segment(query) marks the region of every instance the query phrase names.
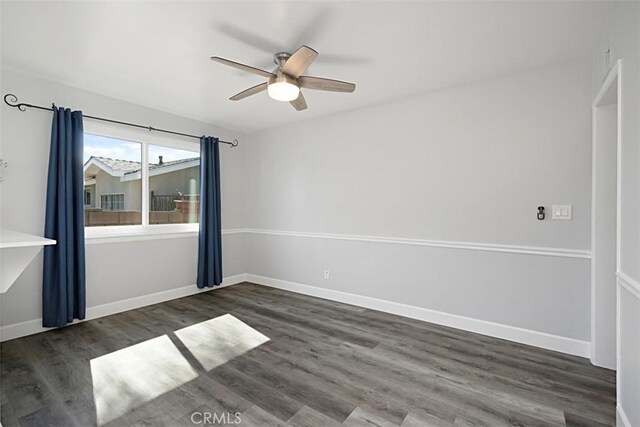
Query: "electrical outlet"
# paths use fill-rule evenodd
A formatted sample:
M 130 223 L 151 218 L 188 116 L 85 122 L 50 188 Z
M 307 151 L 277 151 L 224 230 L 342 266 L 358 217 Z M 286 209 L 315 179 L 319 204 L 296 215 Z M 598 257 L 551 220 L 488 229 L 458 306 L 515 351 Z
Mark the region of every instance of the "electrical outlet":
M 330 271 L 328 270 L 324 270 L 324 272 L 323 276 L 324 280 L 330 280 Z
M 552 219 L 563 220 L 572 220 L 572 205 L 552 205 Z

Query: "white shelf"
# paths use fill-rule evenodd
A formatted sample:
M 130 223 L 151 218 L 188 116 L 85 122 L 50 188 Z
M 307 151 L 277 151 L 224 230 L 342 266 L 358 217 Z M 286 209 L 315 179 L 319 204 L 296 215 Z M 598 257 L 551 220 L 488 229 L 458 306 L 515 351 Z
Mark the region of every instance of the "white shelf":
M 41 246 L 52 245 L 56 244 L 56 241 L 42 237 L 13 230 L 2 228 L 0 228 L 0 249 L 22 247 Z
M 4 228 L 0 228 L 0 293 L 5 293 L 22 273 L 39 252 L 43 246 L 56 244 L 56 241 L 42 237 Z

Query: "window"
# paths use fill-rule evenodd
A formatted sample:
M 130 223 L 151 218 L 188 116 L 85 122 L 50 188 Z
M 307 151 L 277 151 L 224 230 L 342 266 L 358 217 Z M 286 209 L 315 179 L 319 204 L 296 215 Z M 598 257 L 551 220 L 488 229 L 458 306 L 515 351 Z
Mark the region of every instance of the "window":
M 85 188 L 84 193 L 84 204 L 85 208 L 87 207 L 91 207 L 92 205 L 92 193 L 91 189 L 89 189 Z
M 165 233 L 198 231 L 192 224 L 199 223 L 199 144 L 190 141 L 172 140 L 155 135 L 105 126 L 89 126 L 85 134 L 84 169 L 85 186 L 84 190 L 85 226 L 104 229 L 89 233 L 89 237 L 110 236 L 110 226 L 139 226 L 139 228 L 122 228 L 116 235 L 131 233 L 136 234 L 157 231 Z
M 85 227 L 136 225 L 142 225 L 142 191 L 140 180 L 133 182 L 126 179 L 129 174 L 139 172 L 142 167 L 142 143 L 91 134 L 86 133 L 84 137 L 84 187 Z
M 106 195 L 101 195 L 101 209 L 104 211 L 124 211 L 124 194 L 110 194 Z
M 199 152 L 183 150 L 155 145 L 149 145 L 149 224 L 198 223 L 199 207 Z

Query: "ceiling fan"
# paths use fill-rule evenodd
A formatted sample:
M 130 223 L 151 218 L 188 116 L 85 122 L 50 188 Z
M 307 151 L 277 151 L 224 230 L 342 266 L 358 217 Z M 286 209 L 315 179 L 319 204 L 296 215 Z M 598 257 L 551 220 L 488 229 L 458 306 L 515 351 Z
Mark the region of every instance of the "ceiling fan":
M 305 110 L 307 106 L 305 99 L 300 89 L 305 88 L 315 90 L 352 93 L 355 89 L 355 84 L 342 81 L 302 75 L 319 54 L 316 50 L 304 45 L 292 54 L 285 52 L 279 52 L 274 55 L 274 61 L 277 66 L 275 70 L 271 72 L 215 56 L 210 59 L 214 61 L 250 73 L 268 78 L 268 81 L 247 89 L 231 97 L 230 100 L 237 101 L 259 93 L 266 90 L 271 98 L 280 101 L 290 102 L 297 111 Z

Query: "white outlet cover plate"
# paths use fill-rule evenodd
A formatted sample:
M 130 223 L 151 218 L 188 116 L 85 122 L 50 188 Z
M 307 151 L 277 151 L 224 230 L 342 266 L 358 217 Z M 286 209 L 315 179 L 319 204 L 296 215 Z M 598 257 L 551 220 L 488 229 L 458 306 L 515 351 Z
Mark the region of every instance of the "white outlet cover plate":
M 552 219 L 565 220 L 572 220 L 572 205 L 552 205 Z

